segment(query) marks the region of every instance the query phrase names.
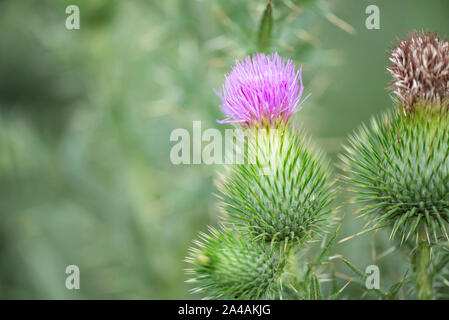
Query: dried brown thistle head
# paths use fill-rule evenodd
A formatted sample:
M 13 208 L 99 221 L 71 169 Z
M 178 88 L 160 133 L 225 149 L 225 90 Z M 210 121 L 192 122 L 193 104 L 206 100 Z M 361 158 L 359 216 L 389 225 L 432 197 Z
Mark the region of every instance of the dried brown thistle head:
M 408 40 L 398 39 L 393 48 L 390 59 L 391 65 L 386 69 L 393 76 L 393 81 L 389 87 L 397 97 L 405 110 L 413 112 L 416 105 L 421 105 L 425 107 L 429 107 L 438 106 L 447 108 L 449 101 L 449 43 L 445 40 L 441 40 L 436 33 L 431 33 L 427 31 L 419 32 L 410 32 Z

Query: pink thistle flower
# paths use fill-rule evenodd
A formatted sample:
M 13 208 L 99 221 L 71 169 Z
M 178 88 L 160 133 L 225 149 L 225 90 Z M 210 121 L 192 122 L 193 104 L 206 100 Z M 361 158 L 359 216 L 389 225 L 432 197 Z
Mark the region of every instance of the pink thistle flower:
M 217 92 L 217 95 L 222 99 L 221 109 L 227 117 L 226 120 L 216 121 L 220 123 L 239 123 L 245 126 L 261 126 L 265 124 L 272 126 L 287 122 L 294 112 L 298 110 L 301 105 L 308 97 L 302 100 L 301 99 L 304 88 L 301 76 L 302 66 L 297 72 L 294 63 L 290 60 L 281 58 L 277 53 L 271 55 L 259 54 L 252 55 L 252 57 L 248 56 L 236 63 L 229 74 L 225 75 L 225 81 L 222 92 Z

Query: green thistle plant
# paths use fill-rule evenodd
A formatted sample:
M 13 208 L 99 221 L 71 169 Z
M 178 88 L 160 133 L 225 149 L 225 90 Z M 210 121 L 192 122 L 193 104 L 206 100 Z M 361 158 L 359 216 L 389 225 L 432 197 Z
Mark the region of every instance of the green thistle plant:
M 243 164 L 229 166 L 227 171 L 218 182 L 219 196 L 222 207 L 227 215 L 224 220 L 238 226 L 242 226 L 249 229 L 253 236 L 272 242 L 288 242 L 303 243 L 315 235 L 323 232 L 328 223 L 328 216 L 331 211 L 330 203 L 333 199 L 332 184 L 328 175 L 329 168 L 321 153 L 311 149 L 309 141 L 303 138 L 301 133 L 293 130 L 288 127 L 280 127 L 276 130 L 258 131 L 250 136 L 248 144 L 248 153 Z
M 300 131 L 292 129 L 289 119 L 306 99 L 301 99 L 304 88 L 300 72 L 290 60 L 284 60 L 275 53 L 271 55 L 257 54 L 237 62 L 232 71 L 226 77 L 222 92 L 218 93 L 222 101 L 221 108 L 227 117 L 220 123 L 235 123 L 238 129 L 236 149 L 230 150 L 237 155 L 236 163 L 228 166 L 218 183 L 219 195 L 225 213 L 224 224 L 230 229 L 218 232 L 211 228 L 211 236 L 202 234 L 196 248 L 191 249 L 187 262 L 194 266 L 188 272 L 194 276 L 191 280 L 198 286 L 192 292 L 208 292 L 209 298 L 254 299 L 282 297 L 281 279 L 284 273 L 284 266 L 295 253 L 291 248 L 297 248 L 324 230 L 329 223 L 330 203 L 333 199 L 332 184 L 328 175 L 329 168 L 321 153 L 314 151 Z M 286 276 L 289 285 L 313 281 L 314 289 L 320 284 L 314 271 L 312 278 L 309 273 L 305 281 L 293 281 Z M 307 294 L 299 296 L 321 296 Z
M 280 288 L 280 280 L 285 264 L 285 259 L 282 253 L 265 244 L 250 237 L 245 237 L 240 234 L 234 235 L 231 231 L 224 229 L 220 232 L 210 227 L 210 234 L 200 233 L 200 240 L 195 241 L 196 247 L 191 248 L 186 261 L 192 264 L 193 268 L 186 270 L 192 277 L 189 281 L 199 285 L 191 292 L 207 292 L 207 299 L 265 299 L 272 298 L 274 293 Z
M 426 32 L 419 33 L 411 33 L 408 40 L 400 40 L 393 50 L 390 60 L 393 64 L 387 69 L 392 75 L 393 81 L 390 87 L 397 98 L 398 110 L 387 113 L 382 117 L 373 119 L 370 127 L 364 126 L 350 138 L 350 144 L 342 158 L 350 189 L 356 194 L 355 201 L 361 205 L 362 215 L 367 216 L 375 229 L 388 225 L 392 227 L 391 237 L 399 235 L 402 241 L 415 246 L 410 252 L 419 299 L 429 299 L 433 296 L 432 251 L 431 243 L 439 243 L 449 240 L 446 229 L 449 218 L 449 124 L 448 103 L 449 99 L 449 42 L 440 40 L 437 35 Z

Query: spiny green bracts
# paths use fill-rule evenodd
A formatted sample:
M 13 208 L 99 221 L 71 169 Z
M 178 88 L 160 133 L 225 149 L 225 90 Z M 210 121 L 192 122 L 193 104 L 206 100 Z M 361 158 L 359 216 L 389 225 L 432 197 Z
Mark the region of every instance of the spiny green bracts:
M 187 281 L 198 285 L 192 292 L 197 293 L 204 292 L 208 294 L 208 299 L 263 299 L 272 298 L 279 288 L 279 282 L 285 263 L 284 255 L 262 242 L 242 234 L 234 234 L 230 231 L 225 229 L 219 231 L 210 227 L 210 234 L 200 233 L 200 240 L 195 241 L 196 247 L 191 247 L 186 261 L 192 264 L 192 268 L 186 271 L 193 277 Z
M 328 175 L 329 169 L 321 153 L 311 149 L 307 140 L 296 130 L 281 126 L 279 129 L 253 130 L 248 134 L 247 151 L 244 156 L 245 163 L 229 166 L 225 175 L 221 176 L 218 182 L 219 196 L 222 207 L 226 213 L 225 220 L 237 226 L 247 227 L 255 238 L 262 238 L 266 241 L 298 244 L 308 240 L 321 231 L 329 224 L 328 214 L 331 210 L 329 205 L 333 197 L 332 184 Z
M 423 240 L 422 233 L 426 242 L 438 241 L 443 237 L 447 239 L 446 225 L 449 220 L 449 119 L 447 112 L 416 106 L 414 112 L 404 115 L 400 110 L 386 114 L 380 118 L 373 119 L 369 128 L 364 126 L 350 138 L 350 146 L 346 148 L 346 153 L 342 158 L 351 190 L 356 194 L 355 200 L 362 206 L 362 212 L 377 226 L 388 224 L 392 226 L 392 236 L 398 233 L 403 241 L 410 239 Z

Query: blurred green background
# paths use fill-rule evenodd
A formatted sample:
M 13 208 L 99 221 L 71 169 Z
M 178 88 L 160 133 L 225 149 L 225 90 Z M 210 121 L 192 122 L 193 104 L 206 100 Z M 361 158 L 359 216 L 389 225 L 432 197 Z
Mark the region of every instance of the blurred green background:
M 201 119 L 203 128 L 231 128 L 214 122 L 223 117 L 218 107 L 219 99 L 212 90 L 220 87 L 234 60 L 256 51 L 257 30 L 267 0 L 70 0 L 0 0 L 0 298 L 33 299 L 166 299 L 199 298 L 188 293 L 183 259 L 192 240 L 209 224 L 216 225 L 218 216 L 213 181 L 221 166 L 170 164 L 169 153 L 174 143 L 168 139 L 174 128 L 192 129 L 192 121 Z M 273 50 L 303 66 L 306 91 L 313 94 L 295 117 L 335 163 L 348 134 L 372 116 L 393 106 L 385 87 L 390 80 L 385 70 L 392 41 L 414 29 L 437 30 L 442 37 L 449 34 L 449 1 L 371 0 L 274 0 Z M 381 271 L 381 287 L 386 288 L 401 277 L 407 268 L 405 255 L 388 240 L 388 233 L 367 234 L 337 246 L 332 251 L 343 254 L 364 270 L 368 264 L 378 264 Z M 355 220 L 354 207 L 344 205 L 339 214 L 347 212 L 341 238 L 359 231 L 364 221 Z M 79 5 L 81 15 L 81 29 L 69 31 L 65 27 L 65 8 L 70 4 Z M 81 290 L 67 290 L 65 268 L 72 264 L 79 266 L 81 273 Z M 365 9 L 370 3 L 380 7 L 380 30 L 367 30 Z M 345 298 L 360 299 L 362 291 L 350 285 Z M 348 201 L 347 195 L 342 194 L 339 202 Z

